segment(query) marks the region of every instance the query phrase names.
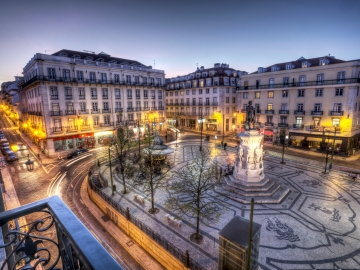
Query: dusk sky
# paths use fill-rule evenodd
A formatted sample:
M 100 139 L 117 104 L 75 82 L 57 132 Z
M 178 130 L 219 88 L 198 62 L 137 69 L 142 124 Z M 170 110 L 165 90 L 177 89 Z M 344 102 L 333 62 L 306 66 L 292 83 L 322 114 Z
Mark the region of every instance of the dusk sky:
M 238 70 L 253 72 L 260 66 L 267 66 L 277 63 L 295 60 L 302 56 L 312 58 L 330 54 L 344 60 L 360 59 L 360 1 L 307 0 L 227 1 L 186 1 L 148 1 L 109 0 L 95 1 L 89 0 L 59 1 L 55 2 L 47 1 L 27 0 L 23 1 L 13 0 L 1 1 L 0 12 L 0 84 L 5 81 L 13 80 L 15 75 L 22 75 L 22 69 L 35 53 L 46 53 L 51 54 L 62 49 L 93 51 L 97 53 L 103 51 L 113 56 L 135 60 L 147 65 L 153 65 L 155 59 L 155 68 L 165 70 L 167 78 L 187 74 L 195 70 L 197 66 L 212 67 L 214 63 L 225 63 Z

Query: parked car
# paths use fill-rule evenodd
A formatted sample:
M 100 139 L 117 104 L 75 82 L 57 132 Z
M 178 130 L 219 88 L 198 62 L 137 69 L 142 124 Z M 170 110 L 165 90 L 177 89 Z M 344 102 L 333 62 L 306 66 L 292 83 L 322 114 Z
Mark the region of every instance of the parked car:
M 7 161 L 9 162 L 13 162 L 17 160 L 18 160 L 18 159 L 15 153 L 9 153 L 6 158 Z
M 9 147 L 10 149 L 10 147 L 9 143 L 2 143 L 4 144 L 0 145 L 0 148 Z
M 83 153 L 88 152 L 88 149 L 77 149 L 77 150 L 68 154 L 67 157 L 69 159 L 73 158 Z
M 7 151 L 11 151 L 10 147 L 9 146 L 1 148 L 1 153 L 2 151 L 3 155 L 7 155 L 6 154 Z

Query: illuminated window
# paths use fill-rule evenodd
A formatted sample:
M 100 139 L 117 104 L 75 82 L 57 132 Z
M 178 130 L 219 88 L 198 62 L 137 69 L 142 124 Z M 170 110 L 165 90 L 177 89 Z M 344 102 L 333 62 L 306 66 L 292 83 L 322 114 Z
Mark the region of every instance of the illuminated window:
M 339 127 L 340 125 L 340 119 L 336 118 L 333 118 L 332 121 L 332 125 L 336 127 Z
M 269 103 L 268 105 L 267 103 L 267 110 L 273 110 L 273 104 Z
M 261 97 L 261 92 L 255 92 L 255 98 L 258 99 Z
M 268 91 L 268 98 L 274 98 L 274 91 Z

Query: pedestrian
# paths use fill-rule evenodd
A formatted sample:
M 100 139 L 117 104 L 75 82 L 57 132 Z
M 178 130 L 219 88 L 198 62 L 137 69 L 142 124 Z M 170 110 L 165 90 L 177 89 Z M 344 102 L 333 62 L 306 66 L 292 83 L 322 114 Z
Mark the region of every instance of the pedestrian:
M 167 141 L 167 135 L 166 133 L 165 137 L 166 143 Z
M 226 152 L 227 143 L 224 143 L 224 149 Z

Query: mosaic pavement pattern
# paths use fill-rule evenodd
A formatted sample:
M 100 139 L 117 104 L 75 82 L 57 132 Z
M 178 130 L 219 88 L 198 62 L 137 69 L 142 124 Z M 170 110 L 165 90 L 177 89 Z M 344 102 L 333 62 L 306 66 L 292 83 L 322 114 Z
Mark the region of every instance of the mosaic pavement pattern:
M 279 179 L 292 191 L 280 204 L 255 204 L 254 221 L 262 225 L 259 260 L 261 269 L 360 269 L 360 231 L 358 230 L 360 210 L 360 183 L 352 181 L 340 173 L 332 173 L 331 176 L 321 174 L 322 168 L 288 161 L 284 166 L 279 164 L 279 159 L 266 157 L 264 163 L 266 175 Z M 181 228 L 177 228 L 165 222 L 161 216 L 154 217 L 151 222 L 146 212 L 147 207 L 132 204 L 139 217 L 143 216 L 147 223 L 158 223 L 162 222 L 166 229 L 161 229 L 161 233 L 180 248 L 184 250 L 190 247 L 190 254 L 197 258 L 206 269 L 216 269 L 217 265 L 218 251 L 217 243 L 218 233 L 234 215 L 239 215 L 249 219 L 250 207 L 224 197 L 224 201 L 228 204 L 229 210 L 223 214 L 219 223 L 208 226 L 201 224 L 200 229 L 205 238 L 205 243 L 197 245 L 189 241 L 188 236 L 195 230 L 191 223 L 185 222 Z M 181 144 L 170 157 L 175 163 L 175 170 L 183 166 L 199 154 L 199 145 Z M 218 162 L 224 166 L 233 163 L 235 157 L 234 148 L 226 151 L 216 149 Z M 156 204 L 164 216 L 166 210 L 162 206 L 167 194 L 166 190 L 159 190 L 156 194 Z M 210 191 L 207 196 L 219 196 L 216 192 Z M 171 180 L 171 174 L 166 178 Z M 210 151 L 215 154 L 213 147 Z

